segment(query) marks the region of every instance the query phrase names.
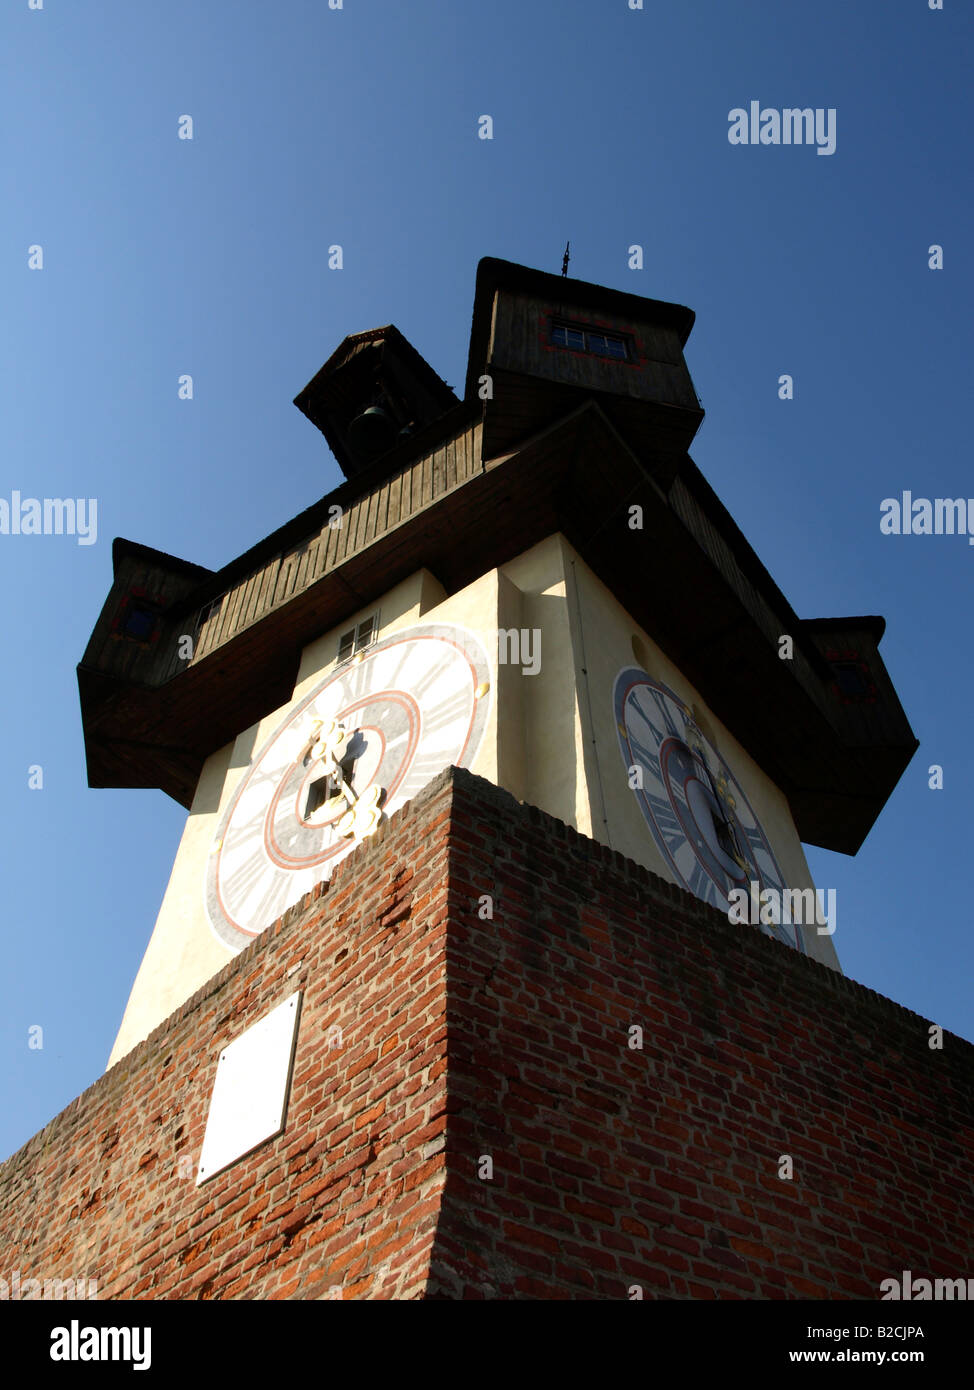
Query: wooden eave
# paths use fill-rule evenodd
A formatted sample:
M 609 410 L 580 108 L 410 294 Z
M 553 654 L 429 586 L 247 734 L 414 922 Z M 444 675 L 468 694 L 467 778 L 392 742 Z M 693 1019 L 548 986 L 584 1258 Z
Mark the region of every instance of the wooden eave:
M 327 523 L 331 507 L 338 506 L 345 510 L 366 493 L 381 486 L 432 451 L 436 445 L 481 418 L 482 404 L 460 402 L 448 412 L 399 444 L 272 532 L 219 570 L 205 572 L 208 578 L 179 611 L 185 613 L 195 610 L 226 591 L 247 574 L 259 568 L 275 555 L 297 544 Z
M 801 839 L 851 854 L 857 850 L 917 746 L 903 712 L 883 747 L 849 748 L 831 720 L 820 653 L 741 535 L 730 559 L 707 545 L 708 528 L 695 511 L 693 464 L 675 481 L 668 495 L 628 447 L 597 404 L 589 402 L 501 459 L 487 459 L 480 470 L 373 536 L 323 577 L 159 686 L 122 684 L 81 663 L 79 675 L 90 785 L 159 786 L 188 807 L 205 757 L 290 699 L 303 647 L 425 566 L 451 594 L 559 530 L 644 629 L 667 651 L 713 710 L 788 797 Z M 282 544 L 321 525 L 333 500 L 353 485 L 349 482 L 201 585 L 184 606 L 199 607 Z M 632 544 L 620 544 L 628 508 L 635 502 L 644 508 L 644 532 L 628 532 Z M 785 630 L 796 635 L 796 661 L 779 661 L 776 637 Z M 402 473 L 423 467 L 415 457 Z M 378 488 L 398 485 L 386 476 Z

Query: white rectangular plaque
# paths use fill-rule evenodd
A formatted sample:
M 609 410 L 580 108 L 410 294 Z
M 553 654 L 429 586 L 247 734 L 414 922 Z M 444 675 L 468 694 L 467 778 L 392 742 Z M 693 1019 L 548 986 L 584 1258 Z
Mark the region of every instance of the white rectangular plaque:
M 219 1057 L 199 1164 L 197 1185 L 201 1184 L 267 1140 L 283 1132 L 290 1084 L 300 1007 L 301 991 L 297 991 L 225 1047 Z

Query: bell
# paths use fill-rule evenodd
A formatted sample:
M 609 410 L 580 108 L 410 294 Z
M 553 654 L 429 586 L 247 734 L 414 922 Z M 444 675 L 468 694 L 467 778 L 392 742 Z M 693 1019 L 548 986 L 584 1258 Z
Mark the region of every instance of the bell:
M 348 442 L 355 453 L 361 458 L 368 459 L 377 457 L 392 447 L 396 440 L 396 429 L 395 422 L 385 410 L 377 406 L 370 406 L 350 423 L 347 433 Z

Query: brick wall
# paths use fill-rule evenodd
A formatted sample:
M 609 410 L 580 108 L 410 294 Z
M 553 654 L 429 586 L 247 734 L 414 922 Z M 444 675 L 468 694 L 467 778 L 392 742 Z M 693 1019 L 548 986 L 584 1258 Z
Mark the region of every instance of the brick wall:
M 327 889 L 290 912 L 0 1169 L 0 1268 L 38 1277 L 96 1276 L 101 1297 L 622 1298 L 637 1284 L 645 1297 L 876 1298 L 885 1277 L 974 1278 L 974 1047 L 946 1033 L 942 1051 L 929 1048 L 926 1021 L 745 926 L 737 926 L 646 871 L 462 770 L 445 773 L 341 866 Z M 219 1049 L 298 987 L 305 989 L 286 1132 L 199 1189 L 180 1173 L 180 1157 L 198 1158 Z M 330 1048 L 326 1030 L 339 1023 L 344 1045 Z M 794 1178 L 778 1177 L 781 1156 L 791 1155 Z M 632 1026 L 643 1029 L 642 1048 L 629 1046 Z
M 461 772 L 451 826 L 450 1165 L 428 1292 L 448 1296 L 623 1297 L 637 1283 L 646 1297 L 878 1298 L 880 1281 L 910 1268 L 917 1277 L 974 1277 L 974 1047 L 947 1033 L 942 1052 L 928 1048 L 928 1023 L 907 1010 L 711 909 L 620 856 Z M 494 922 L 480 922 L 471 906 L 482 892 L 494 894 Z M 493 1155 L 494 1181 L 476 1179 L 473 1159 Z M 793 1158 L 794 1180 L 778 1178 L 780 1156 Z M 642 1051 L 627 1046 L 631 1025 L 643 1028 Z
M 21 1278 L 95 1277 L 100 1298 L 227 1298 L 416 1297 L 422 1294 L 443 1178 L 446 1089 L 446 1038 L 443 987 L 450 780 L 443 776 L 338 868 L 332 881 L 289 912 L 0 1168 L 0 1276 L 19 1268 Z M 304 991 L 285 1132 L 197 1189 L 195 1176 L 220 1049 L 300 987 Z M 342 1028 L 342 1047 L 329 1045 L 329 1029 Z

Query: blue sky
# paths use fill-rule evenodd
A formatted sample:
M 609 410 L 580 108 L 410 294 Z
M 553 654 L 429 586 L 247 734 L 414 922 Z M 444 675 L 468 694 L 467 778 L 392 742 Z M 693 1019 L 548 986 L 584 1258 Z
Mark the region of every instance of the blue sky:
M 346 334 L 393 321 L 444 378 L 462 393 L 476 264 L 486 254 L 557 272 L 567 237 L 577 278 L 689 305 L 698 313 L 686 357 L 707 413 L 692 454 L 801 617 L 880 613 L 888 620 L 882 653 L 922 746 L 857 857 L 808 851 L 815 881 L 838 892 L 836 947 L 847 974 L 960 1035 L 973 1038 L 971 915 L 963 879 L 971 859 L 970 619 L 974 553 L 962 536 L 881 536 L 880 501 L 905 489 L 930 498 L 974 495 L 966 410 L 972 376 L 970 128 L 971 6 L 954 0 L 931 12 L 927 0 L 647 0 L 641 12 L 622 0 L 496 0 L 488 7 L 448 0 L 347 0 L 335 11 L 323 0 L 85 0 L 84 5 L 8 0 L 0 19 L 3 132 L 1 495 L 97 498 L 97 543 L 80 546 L 72 536 L 0 535 L 3 624 L 0 767 L 4 945 L 0 1008 L 0 1157 L 16 1149 L 102 1073 L 167 882 L 186 812 L 157 791 L 87 789 L 75 670 L 111 583 L 111 539 L 119 535 L 216 569 L 342 480 L 323 439 L 290 402 Z M 749 104 L 836 109 L 836 148 L 730 145 L 727 113 Z M 194 400 L 176 399 L 180 374 L 193 374 Z M 780 374 L 794 375 L 795 400 L 778 400 Z M 644 270 L 627 269 L 627 247 L 643 245 Z M 944 270 L 928 269 L 929 245 L 944 246 Z M 326 268 L 330 244 L 344 247 L 344 269 Z M 494 139 L 477 139 L 480 115 L 492 115 Z M 43 270 L 28 270 L 29 246 L 43 246 Z M 932 763 L 944 766 L 943 790 L 927 787 Z M 43 790 L 27 788 L 31 764 L 43 767 Z M 176 138 L 183 114 L 194 121 L 193 141 Z M 44 1029 L 42 1050 L 26 1045 L 34 1025 Z

